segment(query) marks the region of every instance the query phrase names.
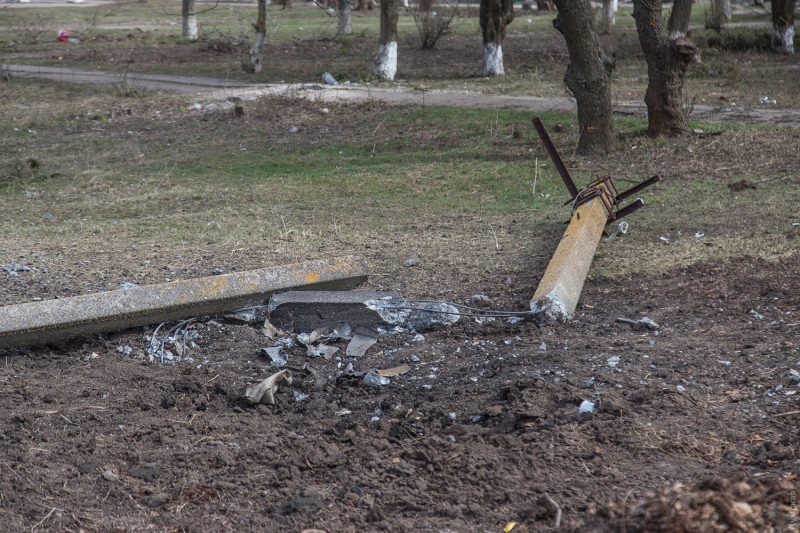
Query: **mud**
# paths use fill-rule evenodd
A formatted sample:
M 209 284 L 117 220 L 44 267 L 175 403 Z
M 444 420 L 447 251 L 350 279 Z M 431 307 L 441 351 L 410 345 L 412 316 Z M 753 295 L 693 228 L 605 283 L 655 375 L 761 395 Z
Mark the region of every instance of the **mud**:
M 705 486 L 725 490 L 740 478 L 780 480 L 781 488 L 759 507 L 759 523 L 783 527 L 791 520 L 791 492 L 797 485 L 798 416 L 800 391 L 790 370 L 800 371 L 797 343 L 800 260 L 793 255 L 777 263 L 748 258 L 671 269 L 663 274 L 589 279 L 573 323 L 541 329 L 530 323 L 461 321 L 451 328 L 417 337 L 411 332 L 382 336 L 362 359 L 310 359 L 299 346 L 288 356 L 294 382 L 276 393 L 276 404 L 252 406 L 243 400 L 244 390 L 276 370 L 257 352 L 273 344 L 254 327 L 201 318 L 194 327 L 197 344 L 176 364 L 151 363 L 145 354 L 148 332 L 140 329 L 41 347 L 0 351 L 3 457 L 0 461 L 0 515 L 8 531 L 128 531 L 147 527 L 167 531 L 297 531 L 313 527 L 333 531 L 500 531 L 510 521 L 518 522 L 515 531 L 550 531 L 555 525 L 554 501 L 563 512 L 562 527 L 582 529 L 582 524 L 612 523 L 624 506 L 651 505 L 677 482 L 690 486 L 709 478 L 728 480 Z M 332 380 L 348 360 L 360 371 L 410 364 L 411 370 L 381 387 L 364 387 L 362 378 Z M 534 287 L 485 285 L 483 305 L 498 309 L 523 308 Z M 659 323 L 661 329 L 636 331 L 615 319 L 647 317 Z M 578 415 L 583 400 L 595 402 L 595 412 Z M 301 369 L 305 362 L 315 367 L 322 380 Z M 456 300 L 468 303 L 472 294 L 463 293 Z M 297 402 L 291 389 L 309 397 Z

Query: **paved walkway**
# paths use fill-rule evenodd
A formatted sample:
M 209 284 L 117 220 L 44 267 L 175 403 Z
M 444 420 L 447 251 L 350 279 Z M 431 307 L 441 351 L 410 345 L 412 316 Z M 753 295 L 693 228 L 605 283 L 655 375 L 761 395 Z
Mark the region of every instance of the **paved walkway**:
M 514 109 L 538 113 L 550 111 L 575 113 L 577 109 L 574 99 L 519 96 L 487 95 L 468 91 L 434 90 L 424 92 L 403 86 L 377 87 L 360 84 L 332 86 L 320 84 L 250 84 L 239 81 L 212 78 L 130 73 L 125 74 L 64 68 L 3 64 L 0 69 L 14 77 L 41 78 L 73 83 L 116 86 L 123 85 L 140 89 L 198 96 L 198 100 L 213 101 L 234 97 L 259 96 L 278 94 L 309 98 L 321 101 L 361 101 L 373 99 L 395 104 L 437 105 L 469 108 Z M 692 119 L 716 123 L 735 122 L 800 126 L 800 110 L 776 108 L 772 106 L 751 107 L 698 105 L 693 108 Z M 616 113 L 631 116 L 645 116 L 644 102 L 619 102 L 615 107 Z

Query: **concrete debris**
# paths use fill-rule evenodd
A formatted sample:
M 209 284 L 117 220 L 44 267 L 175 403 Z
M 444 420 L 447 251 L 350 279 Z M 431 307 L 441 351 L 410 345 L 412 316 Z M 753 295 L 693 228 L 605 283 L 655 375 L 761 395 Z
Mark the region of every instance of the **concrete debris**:
M 244 397 L 249 402 L 253 404 L 261 404 L 274 405 L 275 401 L 274 396 L 278 389 L 279 384 L 288 386 L 292 384 L 292 373 L 288 370 L 284 370 L 272 375 L 254 387 L 247 387 Z
M 364 355 L 368 349 L 374 345 L 377 341 L 378 333 L 368 328 L 363 327 L 359 327 L 354 330 L 354 335 L 346 349 L 346 355 L 349 357 L 360 357 Z
M 471 296 L 470 300 L 474 303 L 483 302 L 489 302 L 490 300 L 491 299 L 487 296 L 482 294 L 476 294 L 472 296 Z
M 284 331 L 307 332 L 326 327 L 336 329 L 340 338 L 350 335 L 344 328 L 367 327 L 374 327 L 386 321 L 379 311 L 370 307 L 375 300 L 388 298 L 392 301 L 405 302 L 402 298 L 391 292 L 377 291 L 354 291 L 350 292 L 334 291 L 290 291 L 274 295 L 270 301 L 268 308 L 270 322 Z
M 620 317 L 616 319 L 616 322 L 630 325 L 633 330 L 638 331 L 645 329 L 654 330 L 659 329 L 659 324 L 652 320 L 646 317 L 636 320 Z
M 315 346 L 309 346 L 307 352 L 307 356 L 312 357 L 322 357 L 327 360 L 331 359 L 334 354 L 339 351 L 339 348 L 322 344 Z
M 453 325 L 458 322 L 460 318 L 460 314 L 457 308 L 445 302 L 426 302 L 418 305 L 414 311 L 412 311 L 408 319 L 408 327 L 415 331 L 425 331 L 445 328 Z
M 0 349 L 29 344 L 40 344 L 81 335 L 85 335 L 221 313 L 262 304 L 266 298 L 279 291 L 303 287 L 322 289 L 351 290 L 366 281 L 368 274 L 365 260 L 350 256 L 345 258 L 312 261 L 243 272 L 166 283 L 64 298 L 0 307 Z
M 268 319 L 266 319 L 262 328 L 261 329 L 261 333 L 265 336 L 271 340 L 278 334 L 278 330 L 270 323 Z
M 412 254 L 409 258 L 404 261 L 403 266 L 406 267 L 411 267 L 415 266 L 419 264 L 420 260 L 419 256 L 415 253 L 412 253 Z
M 330 73 L 326 72 L 325 72 L 322 77 L 323 82 L 328 85 L 339 85 L 339 83 Z
M 292 390 L 292 393 L 294 397 L 296 402 L 299 402 L 304 401 L 308 399 L 308 395 L 294 390 Z
M 275 347 L 262 348 L 262 354 L 266 355 L 271 361 L 272 366 L 281 367 L 285 366 L 288 362 L 288 356 L 281 353 L 281 349 L 280 345 Z
M 607 359 L 607 362 L 608 366 L 612 367 L 616 367 L 618 365 L 620 361 L 620 357 L 618 356 L 612 356 Z
M 223 314 L 224 322 L 237 325 L 245 325 L 253 323 L 258 320 L 258 316 L 257 309 L 243 309 Z
M 373 387 L 387 385 L 391 382 L 389 379 L 379 374 L 373 369 L 365 374 L 364 379 L 364 383 L 366 386 Z
M 590 413 L 594 411 L 595 405 L 594 403 L 587 400 L 583 400 L 579 407 L 579 414 L 588 413 Z
M 16 276 L 18 272 L 30 272 L 31 268 L 25 265 L 14 263 L 10 263 L 2 266 L 2 270 L 9 276 Z

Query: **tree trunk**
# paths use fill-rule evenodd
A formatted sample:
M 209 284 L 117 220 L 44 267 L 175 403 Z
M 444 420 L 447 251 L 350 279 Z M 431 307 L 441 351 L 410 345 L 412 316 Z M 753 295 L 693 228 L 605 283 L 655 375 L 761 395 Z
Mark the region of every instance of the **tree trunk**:
M 513 0 L 480 0 L 480 6 L 479 21 L 482 32 L 484 52 L 483 59 L 482 76 L 497 76 L 504 75 L 502 44 L 505 36 L 506 26 L 513 21 Z
M 614 64 L 604 53 L 597 40 L 594 23 L 594 12 L 589 0 L 554 0 L 559 13 L 553 23 L 554 27 L 564 35 L 569 54 L 569 63 L 564 79 L 567 86 L 576 97 L 580 133 L 577 149 L 578 153 L 586 155 L 613 151 L 616 147 L 613 125 L 610 85 Z
M 374 0 L 358 0 L 356 10 L 370 10 L 374 9 L 375 5 L 376 5 Z
M 346 35 L 352 33 L 351 16 L 351 8 L 349 0 L 338 0 L 338 35 Z
M 283 6 L 282 9 L 292 9 L 292 0 L 281 0 L 282 6 Z
M 674 0 L 673 6 L 667 26 L 668 38 L 673 40 L 687 36 L 691 15 L 693 3 L 694 0 Z
M 254 42 L 250 50 L 250 67 L 253 73 L 259 73 L 262 71 L 263 49 L 265 39 L 266 23 L 266 4 L 267 0 L 258 0 L 258 12 L 255 30 L 256 34 Z
M 430 12 L 432 9 L 434 4 L 434 0 L 418 0 L 418 9 L 423 12 Z
M 790 54 L 794 53 L 793 41 L 794 37 L 794 20 L 795 0 L 772 0 L 772 12 L 773 30 L 771 38 L 771 46 L 773 51 L 777 53 Z
M 706 28 L 720 29 L 724 23 L 731 19 L 731 0 L 711 0 L 711 11 L 706 23 Z
M 633 0 L 633 15 L 635 19 L 640 42 L 648 65 L 648 85 L 645 96 L 649 124 L 648 133 L 652 136 L 681 133 L 687 130 L 687 120 L 682 108 L 683 101 L 682 92 L 686 70 L 697 54 L 697 48 L 688 37 L 669 38 L 661 14 L 661 1 L 645 0 Z
M 183 39 L 198 40 L 198 31 L 197 20 L 195 12 L 195 0 L 182 0 L 182 20 L 183 24 L 182 29 L 182 35 Z
M 615 14 L 616 8 L 615 4 L 618 3 L 614 0 L 603 0 L 602 7 L 602 13 L 600 25 L 600 29 L 601 33 L 609 33 L 611 29 L 615 24 Z
M 381 0 L 380 7 L 380 46 L 379 51 L 374 63 L 373 73 L 387 80 L 393 80 L 397 70 L 397 27 L 398 17 L 397 0 Z
M 537 0 L 537 7 L 538 11 L 547 12 L 551 12 L 556 10 L 553 0 Z

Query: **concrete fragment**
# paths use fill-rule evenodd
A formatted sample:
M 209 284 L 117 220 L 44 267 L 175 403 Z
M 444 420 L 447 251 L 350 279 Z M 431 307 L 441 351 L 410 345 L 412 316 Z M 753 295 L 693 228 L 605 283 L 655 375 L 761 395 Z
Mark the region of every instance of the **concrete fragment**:
M 415 331 L 425 331 L 439 329 L 451 326 L 460 320 L 460 314 L 457 308 L 445 302 L 427 302 L 419 304 L 410 314 L 408 320 L 408 326 Z
M 244 397 L 249 402 L 255 404 L 261 403 L 262 404 L 275 405 L 274 395 L 277 391 L 279 385 L 291 386 L 293 379 L 290 370 L 283 370 L 272 375 L 254 387 L 247 387 Z
M 384 323 L 383 317 L 375 310 L 369 308 L 369 302 L 387 297 L 402 300 L 396 294 L 389 292 L 367 291 L 339 292 L 323 291 L 290 291 L 274 295 L 268 307 L 270 322 L 284 331 L 309 332 L 322 328 L 338 328 L 342 324 L 348 324 L 353 328 L 360 327 L 372 327 Z
M 368 274 L 366 262 L 359 257 L 349 256 L 344 258 L 312 261 L 249 271 L 100 293 L 0 307 L 0 348 L 44 343 L 76 336 L 116 330 L 251 307 L 260 304 L 275 292 L 306 287 L 315 289 L 350 290 L 367 280 Z
M 608 218 L 608 212 L 601 198 L 594 198 L 576 209 L 575 213 L 560 242 L 530 303 L 530 309 L 535 314 L 537 322 L 541 325 L 549 321 L 564 322 L 573 315 L 598 244 Z
M 359 357 L 364 355 L 369 348 L 377 342 L 377 333 L 369 328 L 361 327 L 355 329 L 353 338 L 348 345 L 346 349 L 346 355 L 350 357 Z

